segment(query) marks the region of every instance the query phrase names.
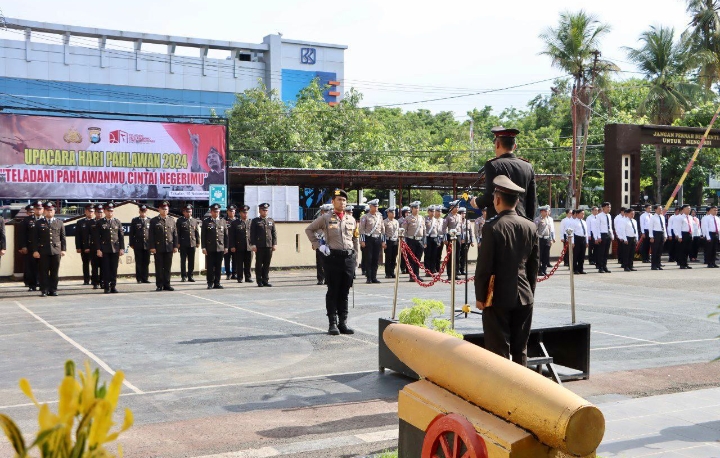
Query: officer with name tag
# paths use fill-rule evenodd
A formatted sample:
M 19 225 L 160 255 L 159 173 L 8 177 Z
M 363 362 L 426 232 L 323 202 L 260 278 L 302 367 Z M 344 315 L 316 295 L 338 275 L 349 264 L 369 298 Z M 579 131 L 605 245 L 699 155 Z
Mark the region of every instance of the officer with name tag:
M 434 266 L 433 272 L 435 273 L 439 272 L 441 265 L 442 258 L 444 245 L 443 223 L 444 219 L 442 215 L 444 208 L 442 204 L 435 205 L 434 216 L 437 227 L 437 236 L 436 241 L 437 247 L 435 251 Z
M 135 217 L 131 220 L 129 236 L 129 247 L 133 250 L 135 258 L 135 275 L 137 283 L 150 283 L 149 278 L 150 251 L 151 247 L 149 243 L 149 233 L 151 220 L 147 216 L 147 205 L 142 204 L 138 206 L 139 216 Z
M 535 218 L 534 222 L 536 226 L 536 232 L 538 236 L 539 244 L 539 276 L 547 276 L 547 269 L 550 265 L 550 252 L 551 246 L 555 241 L 554 221 L 549 215 L 550 209 L 549 205 L 539 207 L 540 216 Z
M 76 223 L 75 238 L 76 252 L 81 254 L 81 258 L 83 267 L 83 285 L 89 285 L 91 278 L 91 261 L 93 256 L 91 228 L 94 223 L 94 205 L 89 203 L 84 206 L 85 216 Z
M 36 291 L 39 286 L 39 259 L 33 256 L 32 248 L 34 241 L 35 225 L 38 219 L 42 218 L 43 210 L 43 203 L 40 201 L 36 201 L 29 206 L 32 212 L 22 220 L 18 236 L 19 251 L 24 257 L 24 284 L 29 287 L 28 291 Z M 27 206 L 25 211 L 29 211 Z
M 195 256 L 197 248 L 200 248 L 200 232 L 199 234 L 200 221 L 192 217 L 193 206 L 190 204 L 186 204 L 182 211 L 183 215 L 176 222 L 180 246 L 179 250 L 180 254 L 181 272 L 181 282 L 195 282 L 194 278 Z
M 402 227 L 405 231 L 405 242 L 419 262 L 426 244 L 425 227 L 423 218 L 419 214 L 420 201 L 415 201 L 410 204 L 411 212 L 402 223 Z M 411 275 L 409 279 L 410 283 L 416 280 L 420 281 L 419 270 L 419 266 L 415 261 L 410 261 L 411 266 L 409 266 L 414 274 L 415 278 Z
M 239 216 L 233 223 L 229 230 L 230 249 L 234 255 L 233 265 L 237 272 L 237 283 L 243 282 L 243 275 L 245 283 L 250 283 L 253 281 L 251 273 L 252 253 L 252 247 L 250 243 L 250 226 L 251 220 L 248 219 L 249 206 L 244 205 L 239 208 Z
M 55 213 L 53 202 L 46 202 L 44 205 L 44 216 L 37 220 L 34 227 L 32 251 L 34 258 L 39 260 L 40 271 L 39 269 L 41 297 L 50 296 L 57 296 L 58 276 L 61 258 L 66 255 L 66 237 L 64 225 L 62 221 L 54 217 Z
M 385 257 L 385 278 L 396 278 L 395 272 L 397 261 L 399 237 L 399 229 L 400 227 L 398 221 L 395 217 L 396 207 L 393 206 L 386 209 L 387 217 L 383 222 L 384 237 L 385 241 L 383 245 Z
M 451 279 L 451 269 L 450 267 L 451 263 L 455 263 L 455 272 L 458 273 L 458 261 L 459 257 L 457 253 L 450 251 L 453 250 L 459 250 L 459 243 L 455 244 L 458 246 L 450 248 L 452 241 L 450 235 L 450 231 L 453 230 L 459 231 L 463 219 L 459 213 L 459 200 L 456 200 L 449 203 L 451 210 L 443 221 L 442 233 L 443 232 L 445 243 L 450 254 L 447 268 L 446 268 L 448 279 Z
M 325 280 L 324 261 L 325 256 L 320 250 L 315 250 L 316 254 L 316 267 L 317 285 L 321 285 L 325 284 Z M 319 244 L 321 245 L 325 245 L 324 234 L 325 233 L 321 230 L 315 232 L 315 234 Z M 332 204 L 325 204 L 320 207 L 320 216 L 325 214 L 332 210 Z
M 228 250 L 229 243 L 228 236 L 228 230 L 225 219 L 220 218 L 220 204 L 213 204 L 210 208 L 210 215 L 204 219 L 202 225 L 201 240 L 202 252 L 206 256 L 207 276 L 207 289 L 224 289 L 220 283 L 222 264 L 224 255 Z
M 362 216 L 360 220 L 359 226 L 361 247 L 363 248 L 363 260 L 367 279 L 365 283 L 381 283 L 377 278 L 377 273 L 380 254 L 384 240 L 383 231 L 383 220 L 382 215 L 378 210 L 379 200 L 375 199 L 368 202 L 369 208 L 369 212 Z
M 170 285 L 173 254 L 177 252 L 179 247 L 179 238 L 175 218 L 168 215 L 169 211 L 169 203 L 165 200 L 158 208 L 159 214 L 150 221 L 149 241 L 150 251 L 154 256 L 155 261 L 156 281 L 156 291 L 174 291 L 174 288 Z
M 250 242 L 256 255 L 255 271 L 256 275 L 256 280 L 258 287 L 269 287 L 273 286 L 269 282 L 269 272 L 272 254 L 277 248 L 277 240 L 276 227 L 274 219 L 267 217 L 270 205 L 262 202 L 259 206 L 259 216 L 255 218 L 251 221 L 250 232 Z
M 104 290 L 105 293 L 119 293 L 116 288 L 119 259 L 125 252 L 125 244 L 122 223 L 116 218 L 114 218 L 114 203 L 108 203 L 104 208 L 105 216 L 96 223 L 96 239 L 97 255 L 102 261 L 102 266 Z
M 346 208 L 347 194 L 344 190 L 336 189 L 332 194 L 333 211 L 319 216 L 304 230 L 314 250 L 322 250 L 322 254 L 326 256 L 325 262 L 327 291 L 326 296 L 326 311 L 329 323 L 328 335 L 353 334 L 354 330 L 348 326 L 347 322 L 349 310 L 348 305 L 348 299 L 349 291 L 353 284 L 353 277 L 356 266 L 355 252 L 357 248 L 357 238 L 356 234 L 357 223 L 350 210 Z M 324 232 L 325 245 L 320 245 L 315 232 L 320 230 Z
M 224 255 L 224 261 L 226 277 L 226 280 L 234 279 L 238 279 L 237 272 L 237 266 L 234 261 L 234 257 L 233 253 L 229 251 L 228 253 Z M 232 224 L 237 218 L 236 216 L 237 206 L 233 204 L 227 207 L 227 214 L 225 218 L 228 229 L 229 232 Z
M 427 243 L 424 254 L 424 264 L 426 269 L 433 273 L 437 272 L 436 268 L 437 252 L 440 245 L 438 236 L 442 228 L 442 221 L 435 218 L 436 205 L 429 205 L 427 211 L 427 215 L 424 220 L 425 226 L 426 239 Z

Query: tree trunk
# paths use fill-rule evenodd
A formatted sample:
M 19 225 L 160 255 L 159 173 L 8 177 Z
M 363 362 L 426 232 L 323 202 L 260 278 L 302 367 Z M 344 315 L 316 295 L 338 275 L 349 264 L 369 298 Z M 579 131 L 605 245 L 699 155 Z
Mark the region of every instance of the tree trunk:
M 662 204 L 662 198 L 661 194 L 662 190 L 662 145 L 656 145 L 655 148 L 656 172 L 656 179 L 655 183 L 656 189 L 656 197 L 655 195 L 656 204 Z
M 587 121 L 583 123 L 583 127 L 584 131 L 582 147 L 580 160 L 579 169 L 577 173 L 578 177 L 577 180 L 578 184 L 576 190 L 576 196 L 577 206 L 579 206 L 581 202 L 585 160 L 586 156 L 586 151 L 588 143 L 589 135 L 589 122 L 590 120 L 588 115 Z

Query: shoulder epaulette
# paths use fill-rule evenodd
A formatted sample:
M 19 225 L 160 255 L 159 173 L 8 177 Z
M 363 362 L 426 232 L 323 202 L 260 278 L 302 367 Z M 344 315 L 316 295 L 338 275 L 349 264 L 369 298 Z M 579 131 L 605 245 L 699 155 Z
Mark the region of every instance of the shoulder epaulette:
M 497 219 L 499 215 L 496 215 L 492 217 L 485 222 L 492 222 L 492 221 Z
M 530 161 L 524 158 L 516 156 L 517 158 L 518 159 L 519 159 L 525 162 L 530 163 Z

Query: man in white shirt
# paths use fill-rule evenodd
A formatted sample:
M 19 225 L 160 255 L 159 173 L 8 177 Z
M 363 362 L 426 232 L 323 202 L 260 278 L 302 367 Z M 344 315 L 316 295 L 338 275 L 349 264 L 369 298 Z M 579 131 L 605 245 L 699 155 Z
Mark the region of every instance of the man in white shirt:
M 676 259 L 681 269 L 693 269 L 688 264 L 688 256 L 690 251 L 692 240 L 692 221 L 690 215 L 690 205 L 685 204 L 681 208 L 681 213 L 673 219 L 676 244 Z
M 720 236 L 720 217 L 717 216 L 718 212 L 718 206 L 712 206 L 707 208 L 707 213 L 703 218 L 701 223 L 703 236 L 705 237 L 705 262 L 708 268 L 718 268 L 717 261 L 717 254 Z
M 541 215 L 534 220 L 537 230 L 539 249 L 539 255 L 540 265 L 538 275 L 543 277 L 547 274 L 546 270 L 550 263 L 550 259 L 549 257 L 551 244 L 555 242 L 554 223 L 553 219 L 549 216 L 550 206 L 548 205 L 539 207 L 540 214 Z
M 565 209 L 565 217 L 561 220 L 560 227 L 560 232 L 563 242 L 567 242 L 567 235 L 566 231 L 573 223 L 573 219 L 572 214 L 570 209 Z M 573 247 L 569 246 L 565 253 L 563 260 L 565 266 L 569 266 L 569 255 L 568 250 Z
M 585 252 L 589 238 L 588 224 L 584 221 L 585 211 L 580 209 L 572 211 L 574 216 L 572 229 L 574 234 L 573 268 L 574 274 L 587 274 L 584 271 Z
M 676 236 L 680 235 L 675 233 L 675 220 L 680 213 L 680 207 L 676 207 L 673 214 L 668 217 L 666 226 L 668 233 L 668 242 L 669 262 L 676 262 L 676 257 L 677 245 Z
M 633 266 L 635 251 L 638 238 L 638 232 L 637 223 L 634 218 L 635 214 L 634 210 L 630 208 L 625 210 L 625 217 L 622 221 L 624 224 L 624 229 L 622 235 L 618 235 L 619 238 L 622 237 L 624 259 L 623 264 L 625 271 L 637 271 Z
M 650 251 L 650 238 L 651 236 L 649 228 L 651 217 L 652 219 L 651 205 L 646 203 L 644 207 L 644 211 L 640 217 L 640 231 L 643 237 L 643 242 L 641 246 L 641 254 L 643 263 L 650 263 L 650 256 L 649 258 Z
M 612 273 L 607 268 L 607 259 L 614 235 L 612 227 L 612 221 L 609 213 L 611 209 L 611 204 L 608 202 L 604 202 L 601 206 L 602 212 L 597 215 L 595 227 L 596 229 L 595 233 L 600 235 L 595 242 L 598 251 L 596 260 L 599 273 Z
M 662 205 L 655 205 L 655 213 L 651 219 L 649 224 L 650 234 L 650 241 L 652 245 L 652 259 L 651 270 L 663 270 L 661 263 L 664 243 L 667 237 L 667 229 Z
M 598 206 L 593 206 L 591 210 L 591 214 L 586 218 L 586 222 L 590 236 L 588 243 L 588 261 L 590 265 L 596 265 L 596 248 L 594 235 L 593 228 L 596 223 L 596 218 L 599 211 Z
M 698 255 L 701 242 L 702 238 L 702 233 L 701 224 L 699 218 L 697 217 L 697 213 L 696 209 L 692 208 L 690 214 L 692 225 L 692 229 L 691 233 L 692 237 L 691 247 L 689 255 L 690 260 L 694 262 L 698 262 Z
M 624 268 L 625 254 L 625 249 L 626 245 L 622 242 L 624 239 L 624 235 L 626 224 L 625 217 L 625 213 L 626 209 L 623 207 L 621 207 L 619 213 L 615 216 L 614 221 L 615 233 L 618 239 L 617 252 L 617 259 L 619 264 Z

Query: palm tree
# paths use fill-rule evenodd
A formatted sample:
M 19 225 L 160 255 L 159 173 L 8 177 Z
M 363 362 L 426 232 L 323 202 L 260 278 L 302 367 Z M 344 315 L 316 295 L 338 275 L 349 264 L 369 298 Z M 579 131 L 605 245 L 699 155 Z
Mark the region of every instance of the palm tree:
M 698 76 L 705 90 L 710 90 L 712 84 L 720 79 L 720 16 L 718 12 L 720 8 L 720 1 L 714 0 L 687 0 L 687 11 L 692 18 L 683 36 L 691 41 L 690 51 L 697 53 L 709 53 L 709 58 L 700 67 Z
M 558 28 L 549 28 L 539 36 L 545 43 L 545 49 L 540 53 L 551 57 L 553 66 L 571 75 L 574 83 L 573 94 L 573 107 L 576 114 L 574 138 L 582 138 L 580 167 L 576 178 L 577 184 L 571 179 L 569 186 L 569 197 L 574 195 L 576 202 L 580 202 L 585 159 L 591 115 L 591 98 L 600 92 L 607 81 L 607 74 L 619 69 L 611 62 L 600 58 L 599 43 L 601 38 L 611 30 L 608 25 L 600 23 L 596 16 L 581 10 L 577 13 L 565 12 L 561 13 Z
M 692 43 L 690 36 L 682 36 L 676 43 L 673 28 L 657 27 L 652 26 L 650 30 L 642 33 L 640 39 L 642 44 L 640 48 L 625 48 L 629 58 L 644 74 L 649 84 L 648 94 L 639 107 L 639 114 L 649 116 L 652 122 L 659 125 L 669 125 L 678 118 L 699 99 L 706 94 L 701 85 L 687 80 L 690 73 L 707 60 L 707 55 L 690 52 Z M 662 145 L 656 145 L 656 202 L 661 202 L 662 167 Z

